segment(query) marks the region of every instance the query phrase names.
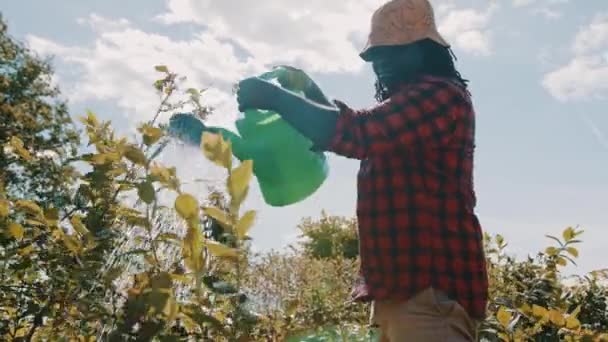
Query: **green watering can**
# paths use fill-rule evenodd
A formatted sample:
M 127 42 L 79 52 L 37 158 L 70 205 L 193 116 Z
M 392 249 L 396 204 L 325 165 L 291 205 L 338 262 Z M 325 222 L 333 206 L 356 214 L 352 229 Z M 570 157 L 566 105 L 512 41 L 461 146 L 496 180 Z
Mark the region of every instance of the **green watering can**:
M 172 115 L 168 132 L 186 142 L 200 146 L 202 133 L 207 132 L 218 133 L 231 142 L 233 154 L 239 161 L 253 159 L 254 171 L 266 204 L 277 207 L 289 205 L 303 200 L 315 192 L 323 183 L 327 177 L 329 169 L 326 157 L 323 153 L 311 151 L 313 143 L 295 130 L 275 112 L 263 110 L 247 110 L 242 117 L 235 122 L 238 134 L 223 128 L 205 126 L 201 120 L 191 114 L 183 113 Z M 278 81 L 282 87 L 301 94 L 309 99 L 326 105 L 330 104 L 313 81 L 301 71 L 288 67 L 278 67 L 259 77 L 271 81 Z

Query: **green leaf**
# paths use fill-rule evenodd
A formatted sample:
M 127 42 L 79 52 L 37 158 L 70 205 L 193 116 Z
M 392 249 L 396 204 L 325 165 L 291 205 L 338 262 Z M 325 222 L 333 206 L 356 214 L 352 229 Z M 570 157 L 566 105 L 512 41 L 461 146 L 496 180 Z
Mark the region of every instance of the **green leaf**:
M 211 217 L 220 223 L 222 226 L 230 228 L 232 227 L 232 223 L 230 218 L 229 218 L 225 212 L 218 208 L 212 207 L 207 207 L 202 210 L 206 213 L 205 214 Z
M 168 71 L 169 71 L 167 66 L 163 65 L 157 65 L 156 67 L 155 65 L 155 70 L 158 72 L 168 73 Z
M 235 249 L 226 246 L 217 242 L 209 240 L 206 240 L 204 245 L 209 251 L 212 255 L 219 257 L 237 257 L 239 252 Z
M 126 149 L 124 154 L 126 158 L 135 164 L 144 166 L 147 162 L 146 158 L 142 150 L 133 145 L 129 145 Z
M 189 220 L 193 218 L 198 216 L 198 203 L 196 199 L 192 196 L 188 194 L 181 194 L 176 198 L 175 203 L 175 208 L 179 215 L 184 219 Z
M 10 223 L 8 227 L 8 231 L 10 235 L 11 236 L 17 240 L 22 240 L 24 236 L 24 227 L 17 223 L 12 222 L 14 223 Z
M 256 212 L 254 211 L 248 211 L 242 216 L 236 226 L 236 232 L 237 236 L 239 239 L 243 239 L 247 234 L 250 229 L 254 223 L 256 218 Z
M 253 171 L 253 162 L 250 160 L 245 160 L 237 168 L 233 170 L 227 182 L 228 191 L 231 196 L 234 206 L 240 206 L 244 200 L 247 194 L 249 186 L 249 183 L 252 177 Z
M 138 186 L 138 194 L 139 198 L 147 204 L 150 204 L 154 202 L 156 194 L 155 191 L 154 187 L 152 183 L 148 181 L 147 181 L 140 183 Z

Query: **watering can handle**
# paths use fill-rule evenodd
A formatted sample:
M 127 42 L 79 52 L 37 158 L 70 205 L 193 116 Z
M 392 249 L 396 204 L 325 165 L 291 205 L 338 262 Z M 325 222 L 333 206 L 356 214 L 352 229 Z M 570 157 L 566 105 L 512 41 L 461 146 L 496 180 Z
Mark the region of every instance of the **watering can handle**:
M 301 73 L 300 77 L 305 77 L 307 84 L 304 89 L 296 89 L 300 91 L 301 91 L 306 98 L 315 102 L 322 105 L 329 106 L 334 106 L 334 104 L 329 101 L 318 86 L 305 72 L 300 69 L 293 67 L 285 65 L 277 65 L 272 68 L 274 69 L 259 76 L 261 79 L 269 81 L 273 79 L 277 79 L 280 83 L 280 74 L 286 72 L 297 73 Z M 289 90 L 293 91 L 297 90 L 291 88 L 287 85 L 281 83 L 281 86 Z

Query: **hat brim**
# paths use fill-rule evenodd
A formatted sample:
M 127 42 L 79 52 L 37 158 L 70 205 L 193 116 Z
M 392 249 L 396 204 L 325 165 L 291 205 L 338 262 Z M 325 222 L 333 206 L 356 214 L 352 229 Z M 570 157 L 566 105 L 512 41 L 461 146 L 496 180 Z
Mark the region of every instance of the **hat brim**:
M 373 44 L 369 39 L 365 47 L 360 53 L 359 55 L 364 61 L 369 62 L 373 59 L 372 56 L 373 49 L 377 47 L 388 46 L 396 46 L 407 45 L 412 44 L 420 40 L 429 39 L 446 48 L 451 48 L 450 44 L 443 38 L 439 32 L 435 31 L 430 33 L 426 36 L 416 40 L 404 41 L 403 42 L 379 43 Z

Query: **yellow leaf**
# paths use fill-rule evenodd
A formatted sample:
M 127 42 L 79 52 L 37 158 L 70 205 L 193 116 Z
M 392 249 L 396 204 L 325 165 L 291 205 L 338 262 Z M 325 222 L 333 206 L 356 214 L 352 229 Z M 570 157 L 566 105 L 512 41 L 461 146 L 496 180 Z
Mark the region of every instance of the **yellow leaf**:
M 567 318 L 565 324 L 567 329 L 571 329 L 572 330 L 576 329 L 580 327 L 580 321 L 575 317 L 571 315 Z
M 30 254 L 31 254 L 34 249 L 34 247 L 33 245 L 29 245 L 23 248 L 19 249 L 18 253 L 22 256 L 26 256 Z
M 44 216 L 46 220 L 51 221 L 58 221 L 59 219 L 59 210 L 56 208 L 49 208 L 44 212 Z
M 525 303 L 518 309 L 522 312 L 526 314 L 530 313 L 532 310 L 532 309 L 529 304 Z
M 545 253 L 550 256 L 554 256 L 558 254 L 559 252 L 559 250 L 555 247 L 548 247 L 547 249 L 546 247 Z
M 560 312 L 556 310 L 550 310 L 549 313 L 549 318 L 551 322 L 560 327 L 564 326 L 565 325 L 565 321 L 564 317 L 561 312 Z
M 3 218 L 8 216 L 10 212 L 10 202 L 6 201 L 7 200 L 0 199 L 0 218 Z
M 545 308 L 534 304 L 532 308 L 532 312 L 534 316 L 538 318 L 542 318 L 546 316 L 548 314 L 548 310 Z
M 503 327 L 507 328 L 510 322 L 512 317 L 512 313 L 508 312 L 504 307 L 501 307 L 497 313 L 496 315 L 497 319 L 501 324 Z
M 500 332 L 497 334 L 499 338 L 501 338 L 502 341 L 509 342 L 510 340 L 510 338 L 504 333 Z
M 79 254 L 82 248 L 81 243 L 77 239 L 70 235 L 64 234 L 62 237 L 64 244 L 68 250 L 74 254 Z
M 203 209 L 206 215 L 207 215 L 213 218 L 219 222 L 222 226 L 226 227 L 231 228 L 232 224 L 231 219 L 227 216 L 225 212 L 217 208 L 213 207 L 208 207 Z
M 130 145 L 128 146 L 127 146 L 124 154 L 126 158 L 135 164 L 140 165 L 145 165 L 147 161 L 145 155 L 142 150 L 141 150 L 135 146 L 131 145 Z
M 196 225 L 193 220 L 191 220 L 185 237 L 183 241 L 182 253 L 186 267 L 198 273 L 202 272 L 204 264 L 202 253 L 202 238 L 200 230 L 197 223 Z
M 178 282 L 185 284 L 189 284 L 193 281 L 192 280 L 189 276 L 181 274 L 176 274 L 172 273 L 174 274 L 170 274 L 171 279 Z
M 227 186 L 234 205 L 236 206 L 240 206 L 244 200 L 246 196 L 248 191 L 249 185 L 253 172 L 253 162 L 250 160 L 245 160 L 237 168 L 233 170 L 227 181 Z
M 15 204 L 16 208 L 20 210 L 24 211 L 34 216 L 41 217 L 43 217 L 43 212 L 42 210 L 35 202 L 26 200 L 19 200 L 15 202 Z
M 175 203 L 175 208 L 179 215 L 183 218 L 188 220 L 198 216 L 198 203 L 196 199 L 192 196 L 188 194 L 181 194 L 176 198 Z
M 14 337 L 17 337 L 22 338 L 26 336 L 27 336 L 28 331 L 30 330 L 25 327 L 24 327 L 17 329 L 14 333 Z
M 579 251 L 574 247 L 568 247 L 567 249 L 568 253 L 572 255 L 574 257 L 578 257 L 579 255 Z
M 14 223 L 10 223 L 8 227 L 8 231 L 10 235 L 11 236 L 17 240 L 22 240 L 24 236 L 24 227 L 17 223 L 12 222 Z
M 99 126 L 99 122 L 94 112 L 90 111 L 87 111 L 87 117 L 85 118 L 81 118 L 80 121 L 84 123 L 84 124 L 88 126 L 95 127 Z
M 167 301 L 167 302 L 163 311 L 164 314 L 166 318 L 166 321 L 170 323 L 174 321 L 178 314 L 179 308 L 178 304 L 174 298 L 170 297 Z
M 22 158 L 28 161 L 32 159 L 31 155 L 28 150 L 24 148 L 24 145 L 22 140 L 16 136 L 12 136 L 10 142 L 10 143 L 14 150 L 17 155 L 18 155 Z
M 72 226 L 77 233 L 84 237 L 88 235 L 89 233 L 88 229 L 85 226 L 82 222 L 80 217 L 78 215 L 74 215 L 70 220 Z
M 206 240 L 205 245 L 211 254 L 218 257 L 237 257 L 238 255 L 238 251 L 232 248 L 226 246 L 217 242 L 215 242 L 210 240 Z
M 154 164 L 150 169 L 150 174 L 159 181 L 164 184 L 166 184 L 170 181 L 171 177 L 171 171 L 168 169 L 164 167 L 157 164 Z
M 577 317 L 581 310 L 582 306 L 580 305 L 571 313 L 570 314 L 571 317 Z
M 252 226 L 254 224 L 256 216 L 256 212 L 254 211 L 248 211 L 242 216 L 236 226 L 236 232 L 237 236 L 239 239 L 243 239 L 245 237 Z
M 100 153 L 92 155 L 90 159 L 91 164 L 96 165 L 102 165 L 118 161 L 121 157 L 120 156 L 117 152 L 108 152 L 106 153 Z
M 567 260 L 564 258 L 561 257 L 557 259 L 557 264 L 562 266 L 566 266 L 567 264 Z
M 160 128 L 147 125 L 146 125 L 140 130 L 143 134 L 143 139 L 145 144 L 149 146 L 157 142 L 162 136 L 163 132 Z
M 576 234 L 573 228 L 572 227 L 568 227 L 563 233 L 563 236 L 566 242 L 570 241 L 571 240 L 574 238 Z
M 232 167 L 232 151 L 230 142 L 225 141 L 222 135 L 213 133 L 204 132 L 202 136 L 201 147 L 205 156 L 211 161 L 217 165 L 229 169 Z
M 156 67 L 155 65 L 155 70 L 159 72 L 166 73 L 170 72 L 169 71 L 167 66 L 163 65 L 157 65 Z

